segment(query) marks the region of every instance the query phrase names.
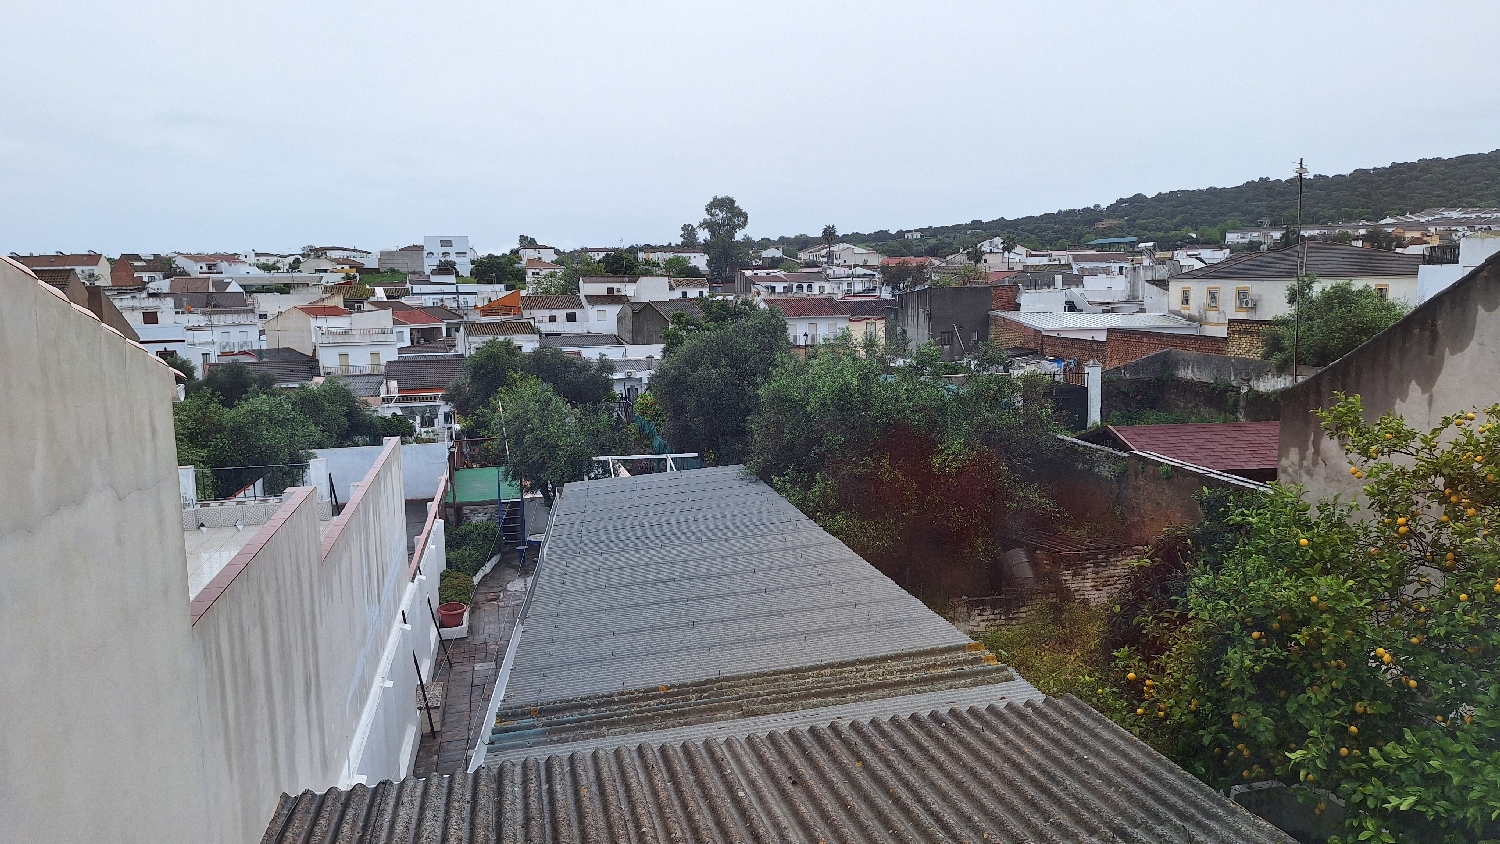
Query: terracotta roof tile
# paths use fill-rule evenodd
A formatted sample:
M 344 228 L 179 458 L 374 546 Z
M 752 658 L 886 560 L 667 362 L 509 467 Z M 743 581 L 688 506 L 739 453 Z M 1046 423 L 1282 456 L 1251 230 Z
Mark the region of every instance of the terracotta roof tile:
M 348 316 L 352 313 L 341 306 L 321 305 L 303 305 L 296 308 L 312 317 Z
M 1263 422 L 1166 424 L 1119 426 L 1107 426 L 1109 430 L 1133 451 L 1147 451 L 1208 468 L 1228 472 L 1256 470 L 1275 470 L 1279 461 L 1279 421 Z

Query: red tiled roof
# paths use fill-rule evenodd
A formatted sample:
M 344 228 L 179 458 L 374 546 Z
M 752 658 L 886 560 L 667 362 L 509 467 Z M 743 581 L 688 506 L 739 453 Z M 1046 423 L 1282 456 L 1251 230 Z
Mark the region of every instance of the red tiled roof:
M 541 310 L 555 310 L 582 309 L 584 306 L 579 294 L 538 294 L 534 295 L 522 295 L 521 300 L 522 311 Z
M 33 269 L 42 268 L 60 268 L 97 266 L 103 259 L 102 255 L 95 253 L 83 254 L 37 255 L 12 255 L 13 259 L 26 266 Z
M 994 284 L 1006 280 L 1016 275 L 1021 271 L 1011 270 L 1005 271 L 991 271 L 987 273 L 986 280 L 986 284 Z
M 320 317 L 341 316 L 350 315 L 351 312 L 339 306 L 323 305 L 303 305 L 296 308 L 312 317 Z
M 1264 422 L 1165 424 L 1121 426 L 1108 426 L 1108 430 L 1134 451 L 1147 451 L 1208 468 L 1228 472 L 1239 472 L 1253 470 L 1274 470 L 1279 464 L 1279 421 Z
M 442 325 L 443 321 L 423 311 L 414 309 L 406 310 L 393 309 L 391 312 L 393 323 L 407 325 Z

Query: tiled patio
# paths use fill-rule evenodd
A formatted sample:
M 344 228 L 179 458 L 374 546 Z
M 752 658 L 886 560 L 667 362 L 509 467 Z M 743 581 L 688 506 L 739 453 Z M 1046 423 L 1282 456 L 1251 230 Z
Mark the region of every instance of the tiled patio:
M 467 769 L 469 753 L 488 726 L 483 723 L 500 666 L 525 594 L 524 590 L 507 591 L 506 586 L 520 576 L 513 567 L 498 566 L 477 586 L 471 607 L 468 638 L 447 641 L 451 665 L 439 654 L 439 667 L 434 681 L 444 684 L 445 699 L 442 712 L 442 725 L 437 737 L 423 735 L 415 763 L 414 776 L 460 773 Z

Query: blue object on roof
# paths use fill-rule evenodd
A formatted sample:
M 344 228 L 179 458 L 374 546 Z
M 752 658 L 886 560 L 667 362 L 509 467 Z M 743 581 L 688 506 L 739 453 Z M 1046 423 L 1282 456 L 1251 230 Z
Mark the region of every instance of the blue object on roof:
M 1131 244 L 1135 243 L 1139 241 L 1139 237 L 1117 237 L 1113 238 L 1103 238 L 1087 242 L 1085 245 L 1091 246 L 1106 245 Z

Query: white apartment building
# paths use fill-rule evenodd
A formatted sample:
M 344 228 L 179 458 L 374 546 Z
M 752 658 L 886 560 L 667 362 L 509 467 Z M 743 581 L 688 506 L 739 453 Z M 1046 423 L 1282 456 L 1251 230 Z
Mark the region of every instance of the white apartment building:
M 523 262 L 529 260 L 537 260 L 551 263 L 557 260 L 558 252 L 554 247 L 542 245 L 517 247 L 517 253 Z
M 1500 231 L 1475 231 L 1460 238 L 1457 263 L 1443 264 L 1423 264 L 1418 269 L 1418 286 L 1416 304 L 1424 302 L 1447 288 L 1491 257 L 1500 252 Z
M 879 267 L 881 257 L 878 252 L 846 243 L 836 243 L 831 246 L 820 244 L 798 251 L 798 259 L 802 261 L 818 261 L 825 264 L 851 266 Z
M 263 274 L 261 271 L 245 260 L 244 256 L 228 253 L 216 253 L 214 254 L 179 254 L 174 257 L 174 264 L 189 276 L 199 277 L 208 276 L 241 276 Z
M 646 261 L 652 261 L 662 264 L 669 259 L 676 257 L 685 258 L 691 265 L 697 267 L 702 273 L 707 273 L 709 265 L 707 252 L 695 249 L 666 247 L 639 251 L 637 260 Z
M 454 262 L 461 276 L 471 276 L 473 255 L 467 236 L 425 236 L 423 243 L 423 266 L 426 273 L 431 274 L 438 266 L 441 261 L 449 260 Z
M 258 315 L 253 302 L 236 282 L 230 279 L 179 277 L 150 283 L 145 288 L 110 298 L 136 332 L 142 344 L 155 353 L 173 352 L 190 361 L 202 372 L 205 365 L 219 362 L 223 356 L 251 352 L 264 346 Z
M 394 325 L 391 311 L 384 309 L 356 312 L 335 305 L 305 305 L 293 307 L 265 322 L 266 347 L 271 348 L 291 348 L 317 358 L 320 369 L 324 375 L 341 374 L 346 375 L 383 373 L 386 364 L 398 358 L 398 349 L 410 343 L 410 327 Z

